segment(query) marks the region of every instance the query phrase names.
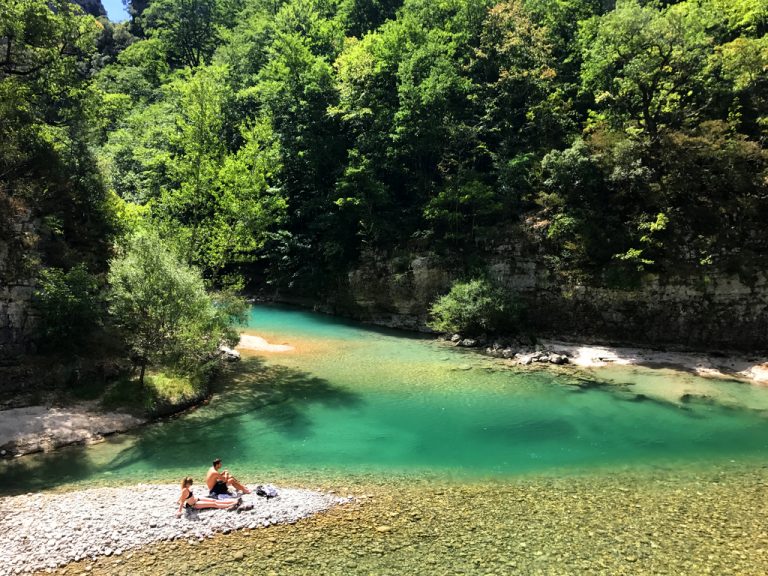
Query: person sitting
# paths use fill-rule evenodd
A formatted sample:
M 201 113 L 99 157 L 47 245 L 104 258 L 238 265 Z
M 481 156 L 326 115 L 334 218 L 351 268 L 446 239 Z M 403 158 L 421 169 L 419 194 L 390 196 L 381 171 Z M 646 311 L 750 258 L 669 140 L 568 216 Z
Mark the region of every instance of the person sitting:
M 181 487 L 181 494 L 178 501 L 179 507 L 176 514 L 176 518 L 180 517 L 184 509 L 204 509 L 208 508 L 227 509 L 234 509 L 239 507 L 242 502 L 241 498 L 235 499 L 219 500 L 219 499 L 203 497 L 201 498 L 196 498 L 193 493 L 191 487 L 194 480 L 190 477 L 186 477 L 182 480 Z
M 219 471 L 222 465 L 221 460 L 217 458 L 213 461 L 212 466 L 208 471 L 206 477 L 206 484 L 209 490 L 209 497 L 214 498 L 229 494 L 229 487 L 231 486 L 243 494 L 250 494 L 250 490 L 238 481 L 227 470 Z

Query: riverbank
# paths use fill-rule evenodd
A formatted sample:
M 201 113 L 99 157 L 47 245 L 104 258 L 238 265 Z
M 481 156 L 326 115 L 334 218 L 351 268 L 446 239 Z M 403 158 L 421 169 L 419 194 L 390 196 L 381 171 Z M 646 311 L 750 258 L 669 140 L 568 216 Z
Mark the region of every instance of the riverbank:
M 348 505 L 335 507 L 294 525 L 276 525 L 264 530 L 242 530 L 200 541 L 157 542 L 129 555 L 79 561 L 55 572 L 65 576 L 139 574 L 146 576 L 189 573 L 340 575 L 464 574 L 469 575 L 534 574 L 571 576 L 598 575 L 725 575 L 762 576 L 768 572 L 768 535 L 764 520 L 768 511 L 768 469 L 761 465 L 729 464 L 698 469 L 667 467 L 631 471 L 615 469 L 585 475 L 521 478 L 495 482 L 458 483 L 432 478 L 394 477 L 383 479 L 352 477 L 330 481 L 323 489 L 356 496 Z M 316 485 L 311 478 L 296 479 L 303 485 Z
M 529 346 L 505 347 L 496 343 L 491 347 L 479 346 L 475 341 L 455 336 L 445 345 L 481 351 L 486 355 L 497 358 L 509 367 L 539 365 L 562 365 L 597 373 L 603 368 L 621 366 L 635 366 L 653 369 L 664 369 L 688 373 L 705 378 L 740 381 L 761 386 L 768 386 L 768 357 L 759 354 L 749 355 L 660 350 L 542 339 L 538 341 L 535 347 Z
M 0 574 L 16 574 L 56 568 L 83 559 L 111 558 L 116 559 L 141 547 L 156 543 L 181 541 L 192 544 L 197 544 L 220 533 L 229 533 L 235 530 L 247 531 L 277 524 L 292 523 L 349 501 L 331 494 L 308 490 L 279 488 L 279 496 L 268 500 L 252 494 L 243 496 L 241 511 L 215 510 L 195 510 L 176 518 L 176 500 L 179 495 L 179 486 L 166 484 L 147 484 L 127 487 L 106 487 L 70 492 L 50 492 L 0 498 L 0 529 L 4 535 L 0 555 Z M 202 491 L 199 486 L 192 489 Z
M 768 385 L 768 358 L 757 356 L 731 355 L 652 350 L 639 348 L 625 347 L 598 346 L 569 342 L 542 340 L 541 345 L 545 348 L 559 351 L 569 356 L 569 363 L 578 367 L 596 369 L 608 366 L 622 365 L 627 366 L 637 365 L 652 368 L 670 368 L 695 374 L 704 377 L 720 379 L 738 379 L 758 385 Z
M 97 442 L 112 434 L 129 430 L 146 423 L 146 419 L 123 413 L 99 411 L 95 403 L 79 403 L 66 407 L 31 406 L 0 411 L 0 457 L 12 457 L 42 451 L 48 451 L 65 445 L 81 443 L 85 444 Z

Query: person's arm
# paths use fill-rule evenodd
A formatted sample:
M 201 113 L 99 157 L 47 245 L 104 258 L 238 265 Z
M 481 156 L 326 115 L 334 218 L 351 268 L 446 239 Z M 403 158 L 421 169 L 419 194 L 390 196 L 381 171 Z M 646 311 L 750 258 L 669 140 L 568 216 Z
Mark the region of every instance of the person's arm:
M 182 490 L 181 495 L 179 501 L 178 500 L 179 506 L 176 515 L 177 518 L 181 516 L 184 504 L 184 503 L 188 498 L 188 488 L 187 490 L 186 488 Z M 186 493 L 186 498 L 185 496 Z

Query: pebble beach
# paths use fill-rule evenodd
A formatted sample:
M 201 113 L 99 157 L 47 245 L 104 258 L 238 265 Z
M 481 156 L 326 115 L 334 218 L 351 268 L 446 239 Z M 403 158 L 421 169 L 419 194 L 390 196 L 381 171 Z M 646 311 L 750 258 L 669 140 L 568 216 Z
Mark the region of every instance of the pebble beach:
M 145 484 L 129 487 L 103 487 L 67 492 L 48 492 L 0 498 L 0 530 L 3 535 L 0 551 L 0 576 L 54 569 L 72 562 L 102 558 L 118 558 L 127 552 L 155 543 L 181 540 L 198 543 L 219 534 L 246 529 L 251 530 L 277 524 L 292 523 L 349 500 L 334 495 L 310 490 L 279 488 L 278 497 L 267 500 L 252 493 L 243 496 L 242 510 L 189 510 L 177 519 L 175 502 L 180 494 L 180 486 L 168 484 Z

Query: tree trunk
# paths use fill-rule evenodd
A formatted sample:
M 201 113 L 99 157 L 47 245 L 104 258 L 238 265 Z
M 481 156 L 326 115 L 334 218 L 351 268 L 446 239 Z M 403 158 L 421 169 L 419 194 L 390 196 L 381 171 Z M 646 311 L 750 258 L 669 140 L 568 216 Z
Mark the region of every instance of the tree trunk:
M 143 389 L 144 383 L 144 379 L 147 361 L 144 359 L 141 364 L 140 370 L 139 381 L 140 387 L 142 387 Z

